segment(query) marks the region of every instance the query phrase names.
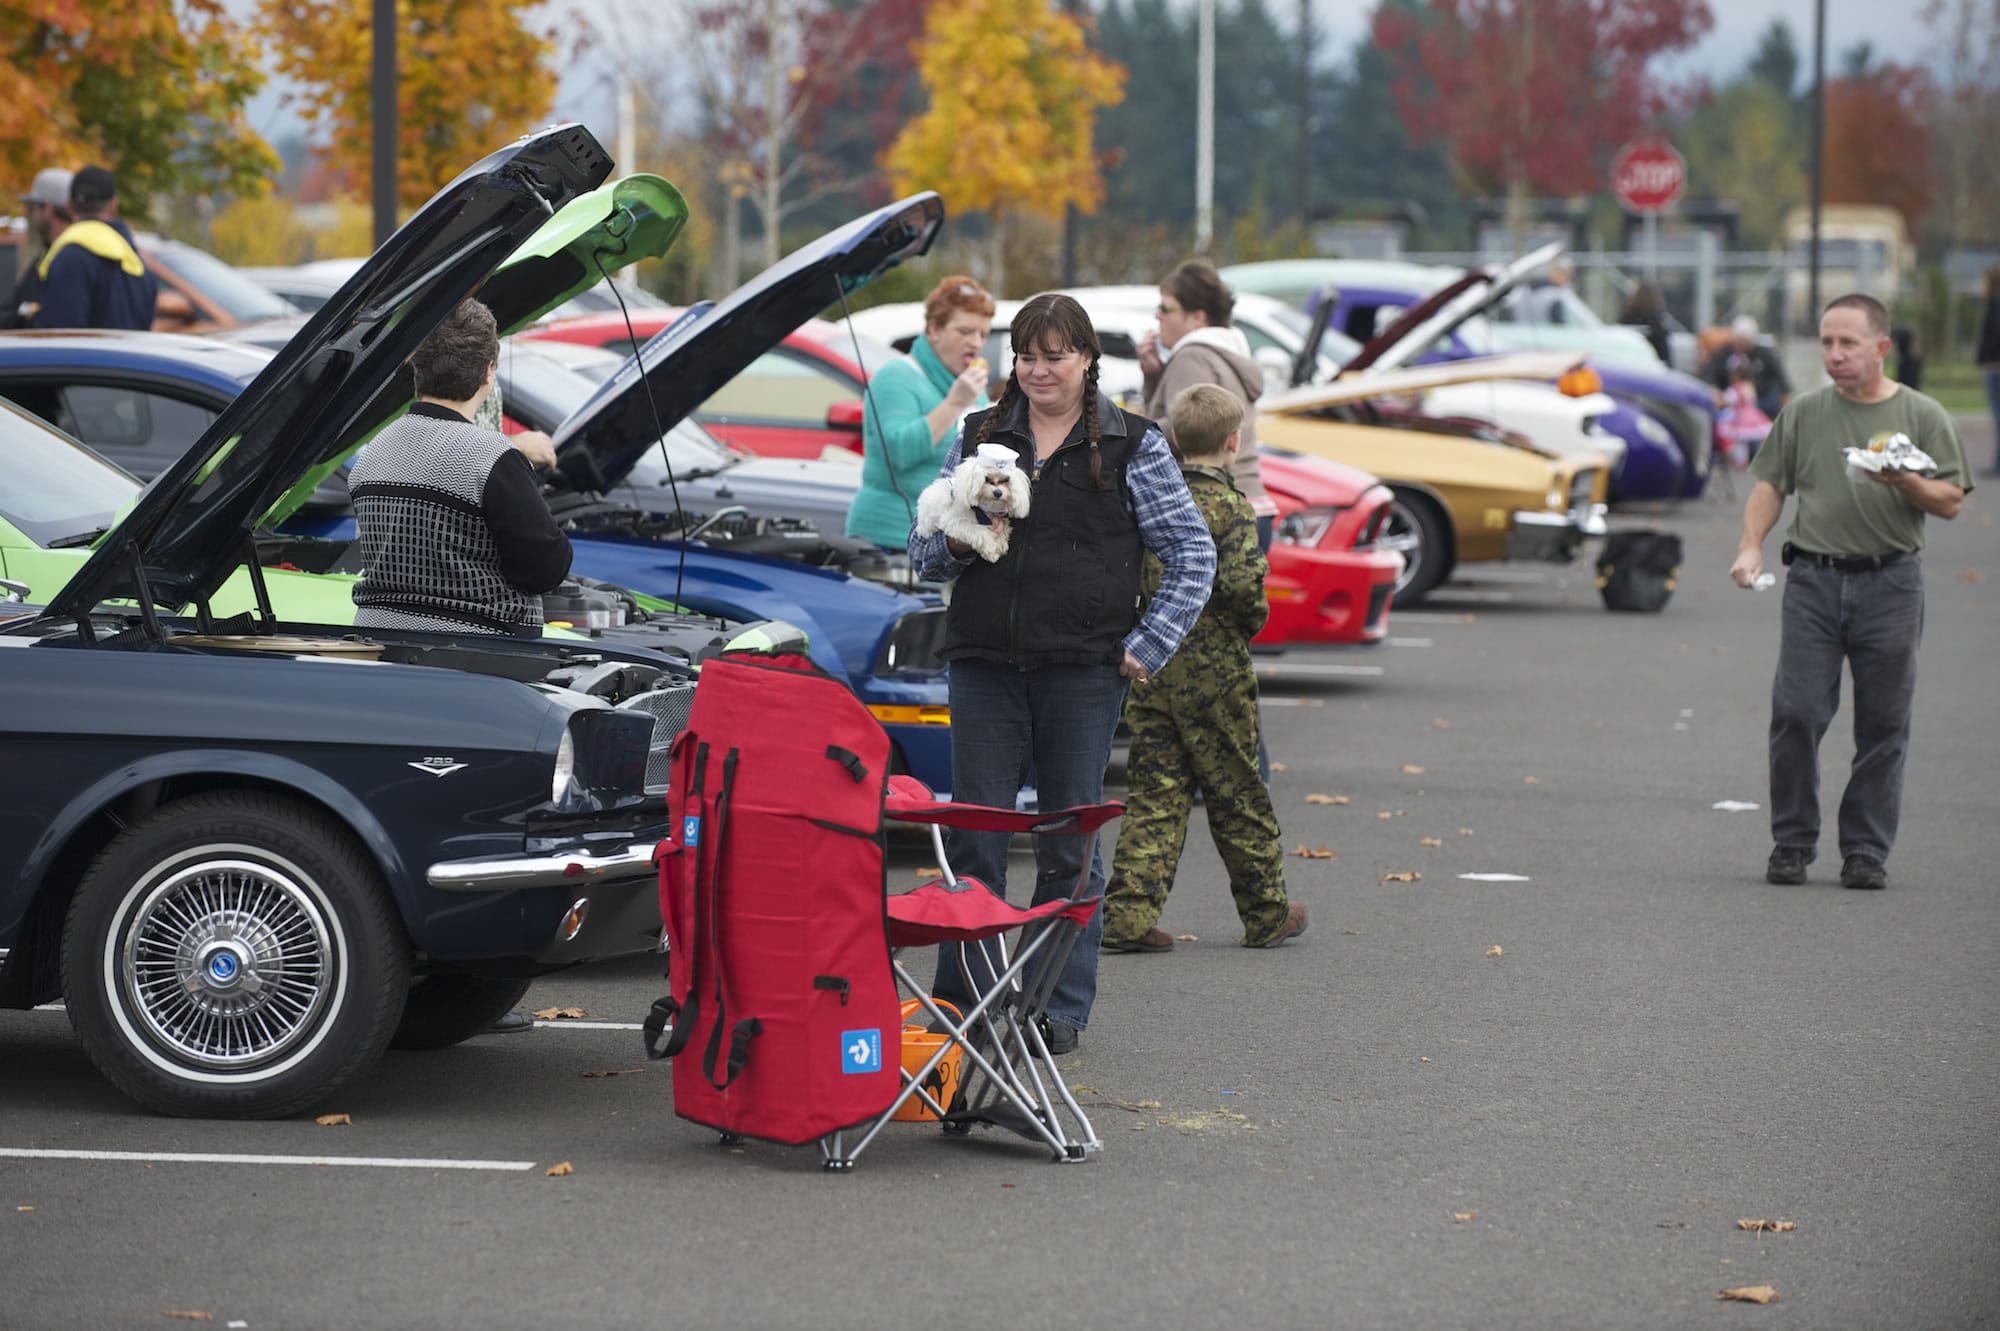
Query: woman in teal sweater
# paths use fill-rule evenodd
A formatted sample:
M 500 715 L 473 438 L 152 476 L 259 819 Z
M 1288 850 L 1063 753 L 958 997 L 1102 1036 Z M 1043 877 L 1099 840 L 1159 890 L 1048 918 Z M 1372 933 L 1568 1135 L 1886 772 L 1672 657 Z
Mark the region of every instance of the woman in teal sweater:
M 955 275 L 944 278 L 925 300 L 925 332 L 911 346 L 910 353 L 872 376 L 864 406 L 864 455 L 861 487 L 850 506 L 845 533 L 900 552 L 905 549 L 914 518 L 917 494 L 936 476 L 963 414 L 984 405 L 988 368 L 982 355 L 995 307 L 991 296 L 969 277 Z

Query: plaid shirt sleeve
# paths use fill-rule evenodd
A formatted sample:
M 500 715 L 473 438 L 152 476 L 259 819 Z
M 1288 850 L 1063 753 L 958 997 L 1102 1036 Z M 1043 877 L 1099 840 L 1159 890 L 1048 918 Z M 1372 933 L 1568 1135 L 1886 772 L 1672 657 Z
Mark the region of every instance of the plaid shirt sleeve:
M 955 577 L 971 564 L 976 555 L 970 552 L 963 558 L 952 556 L 945 536 L 941 531 L 925 537 L 917 537 L 913 521 L 906 548 L 914 575 L 923 581 L 944 582 Z M 958 435 L 947 451 L 939 472 L 940 478 L 951 475 L 959 465 L 963 440 L 962 423 Z
M 1152 428 L 1140 442 L 1128 467 L 1129 488 L 1143 544 L 1163 562 L 1163 578 L 1140 623 L 1126 638 L 1123 646 L 1152 674 L 1164 668 L 1198 618 L 1209 595 L 1216 568 L 1216 552 L 1212 538 L 1160 429 Z

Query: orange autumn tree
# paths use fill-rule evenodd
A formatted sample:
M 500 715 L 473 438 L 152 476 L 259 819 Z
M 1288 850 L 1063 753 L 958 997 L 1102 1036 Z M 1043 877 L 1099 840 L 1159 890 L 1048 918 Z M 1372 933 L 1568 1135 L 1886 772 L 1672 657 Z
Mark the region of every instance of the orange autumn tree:
M 398 198 L 404 209 L 416 208 L 470 164 L 544 122 L 558 81 L 546 62 L 555 49 L 552 38 L 529 31 L 522 19 L 540 0 L 398 0 Z M 372 0 L 260 0 L 261 25 L 276 50 L 278 70 L 303 86 L 299 109 L 309 125 L 332 130 L 327 162 L 355 186 L 365 188 L 371 169 Z
M 103 164 L 119 177 L 123 212 L 142 218 L 153 196 L 182 192 L 260 194 L 280 167 L 276 154 L 246 122 L 243 106 L 263 83 L 254 39 L 230 20 L 220 0 L 135 3 L 131 0 L 0 0 L 0 177 L 19 190 L 43 167 Z
M 1105 189 L 1093 143 L 1096 110 L 1123 101 L 1126 70 L 1089 50 L 1084 23 L 1043 0 L 943 0 L 930 8 L 916 50 L 919 76 L 928 95 L 928 108 L 906 126 L 882 158 L 898 193 L 927 188 L 939 190 L 953 210 L 987 212 L 993 221 L 991 286 L 1005 291 L 1002 251 L 1006 217 L 1020 212 L 1058 219 L 1070 204 L 1089 214 L 1101 202 Z

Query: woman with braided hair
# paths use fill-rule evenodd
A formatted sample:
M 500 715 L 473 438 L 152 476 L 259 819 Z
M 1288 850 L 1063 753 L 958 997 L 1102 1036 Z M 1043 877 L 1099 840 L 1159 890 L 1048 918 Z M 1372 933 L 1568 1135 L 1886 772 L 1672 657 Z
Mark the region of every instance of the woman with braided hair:
M 913 570 L 928 581 L 955 579 L 943 656 L 949 661 L 954 800 L 1009 808 L 1032 772 L 1041 808 L 1097 803 L 1129 680 L 1147 680 L 1170 660 L 1207 598 L 1216 560 L 1213 542 L 1158 425 L 1121 410 L 1098 391 L 1100 348 L 1090 319 L 1070 296 L 1042 294 L 1026 303 L 1010 323 L 1014 368 L 991 409 L 966 417 L 940 471 L 947 476 L 982 443 L 1009 446 L 1033 482 L 1029 516 L 1014 523 L 1005 555 L 990 564 L 940 533 L 908 541 Z M 1072 1050 L 1094 1002 L 1101 919 L 1095 918 L 1072 952 L 1048 1004 L 1045 1038 L 1054 1054 Z M 954 869 L 1005 895 L 1008 835 L 953 830 L 948 849 Z M 1038 840 L 1035 903 L 1066 895 L 1077 881 L 1082 846 L 1074 838 L 1046 837 Z M 952 948 L 942 948 L 934 992 L 964 1009 L 974 996 Z M 1149 550 L 1164 567 L 1158 592 L 1142 606 L 1142 564 Z M 1103 891 L 1102 855 L 1093 851 L 1089 890 Z

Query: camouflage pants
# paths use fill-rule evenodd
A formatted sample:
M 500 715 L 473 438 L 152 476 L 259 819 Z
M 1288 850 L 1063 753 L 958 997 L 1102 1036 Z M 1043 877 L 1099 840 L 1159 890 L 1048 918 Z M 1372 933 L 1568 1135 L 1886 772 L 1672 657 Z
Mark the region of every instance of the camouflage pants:
M 1225 867 L 1247 944 L 1256 946 L 1285 924 L 1288 909 L 1280 831 L 1267 787 L 1258 770 L 1258 715 L 1255 680 L 1247 670 L 1171 671 L 1169 678 L 1134 685 L 1124 714 L 1130 733 L 1127 809 L 1121 824 L 1104 906 L 1106 936 L 1133 939 L 1158 924 L 1184 848 L 1195 792 L 1202 794 L 1210 832 Z

